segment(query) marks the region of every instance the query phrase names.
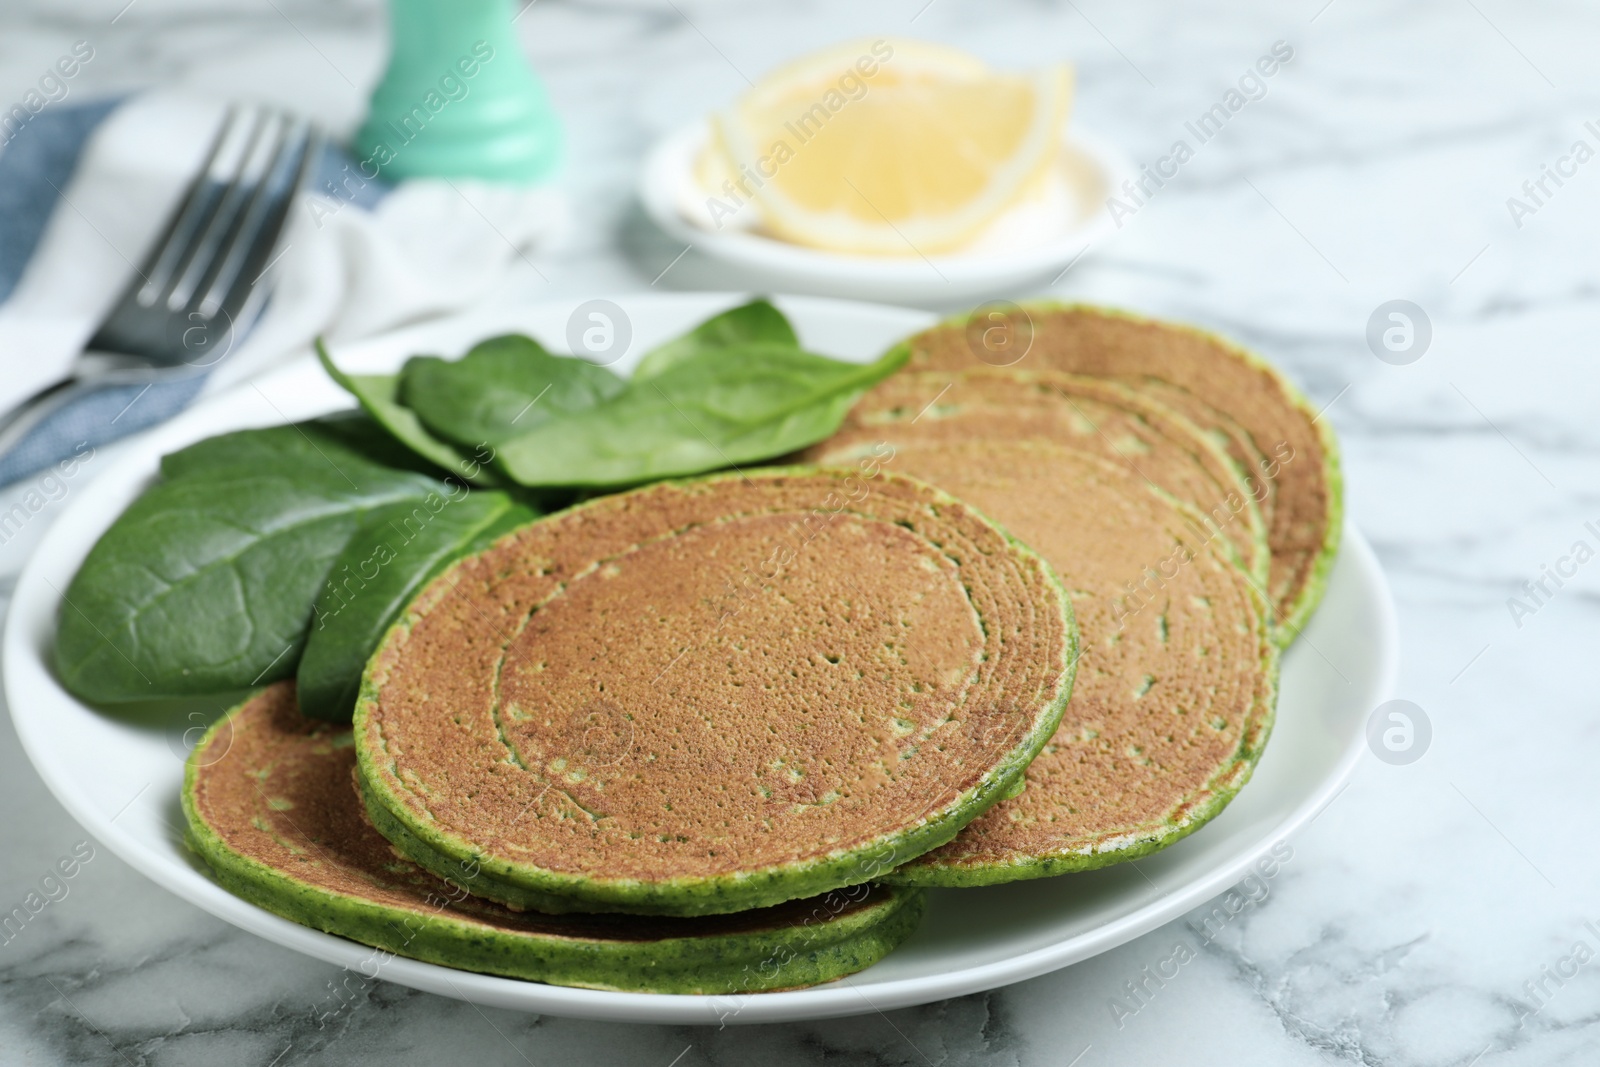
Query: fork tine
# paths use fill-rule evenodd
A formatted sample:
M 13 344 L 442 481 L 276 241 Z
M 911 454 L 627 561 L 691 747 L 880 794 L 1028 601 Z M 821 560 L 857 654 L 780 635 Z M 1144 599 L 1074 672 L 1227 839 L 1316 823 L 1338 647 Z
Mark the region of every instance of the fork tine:
M 186 308 L 206 273 L 214 266 L 216 258 L 238 225 L 247 197 L 266 172 L 267 167 L 281 145 L 284 122 L 276 112 L 262 111 L 258 116 L 247 147 L 239 161 L 238 168 L 222 194 L 221 201 L 194 243 L 177 279 L 166 298 L 166 307 L 173 312 Z
M 230 303 L 247 260 L 258 259 L 275 242 L 288 206 L 313 160 L 316 139 L 309 121 L 300 119 L 294 121 L 255 188 L 242 220 L 222 254 L 222 260 L 199 302 L 198 311 L 203 319 L 209 320 Z
M 315 127 L 283 112 L 256 107 L 230 109 L 211 146 L 204 171 L 193 181 L 158 248 L 147 260 L 149 273 L 134 277 L 87 343 L 90 350 L 116 359 L 141 361 L 153 367 L 202 369 L 226 355 L 233 341 L 265 303 L 265 289 L 257 284 L 265 272 L 294 197 L 319 149 L 322 135 Z M 211 324 L 225 317 L 228 328 L 217 330 Z
M 197 233 L 210 216 L 220 198 L 220 188 L 213 179 L 225 150 L 237 136 L 236 132 L 244 118 L 238 105 L 230 105 L 214 136 L 204 162 L 188 188 L 178 209 L 168 222 L 165 231 L 147 259 L 142 273 L 143 284 L 135 297 L 141 306 L 152 307 L 166 290 L 177 267 L 191 246 Z

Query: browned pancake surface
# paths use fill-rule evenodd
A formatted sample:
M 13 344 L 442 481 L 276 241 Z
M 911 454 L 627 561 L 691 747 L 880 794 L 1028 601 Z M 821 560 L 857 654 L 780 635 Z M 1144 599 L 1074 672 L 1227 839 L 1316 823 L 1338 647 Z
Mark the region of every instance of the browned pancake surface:
M 809 451 L 808 457 L 836 451 L 844 440 L 876 441 L 902 424 L 958 420 L 963 433 L 975 438 L 1038 439 L 1055 442 L 1124 465 L 1151 484 L 1192 505 L 1235 550 L 1248 571 L 1265 576 L 1268 558 L 1263 517 L 1256 500 L 1267 495 L 1262 480 L 1247 485 L 1228 453 L 1193 422 L 1140 391 L 1113 380 L 1077 375 L 984 368 L 956 372 L 907 372 L 893 376 L 864 394 L 836 436 Z
M 971 822 L 955 840 L 914 862 L 917 866 L 948 863 L 1006 864 L 1028 857 L 1055 857 L 1127 847 L 1135 837 L 1184 823 L 1222 787 L 1235 787 L 1264 738 L 1271 712 L 1273 653 L 1262 616 L 1265 608 L 1243 575 L 1211 546 L 1197 542 L 1184 515 L 1125 468 L 1046 441 L 970 439 L 963 419 L 894 427 L 892 469 L 928 479 L 983 510 L 1054 563 L 1071 596 L 1083 644 L 1073 696 L 1055 737 L 1027 771 L 1027 789 Z M 844 462 L 861 447 L 847 439 L 838 451 L 818 458 Z
M 799 472 L 658 486 L 600 501 L 532 525 L 454 569 L 418 598 L 407 630 L 393 634 L 370 666 L 369 749 L 387 756 L 384 787 L 433 825 L 491 857 L 609 879 L 670 880 L 764 868 L 863 845 L 930 818 L 976 786 L 1023 737 L 1060 682 L 1070 635 L 1046 570 L 1009 549 L 1004 535 L 965 505 L 914 481 Z
M 1026 309 L 1031 322 L 1032 344 L 1017 367 L 1118 378 L 1138 385 L 1153 379 L 1192 395 L 1196 403 L 1179 408 L 1189 419 L 1204 420 L 1206 407 L 1224 413 L 1249 436 L 1249 448 L 1241 441 L 1235 450 L 1238 459 L 1269 463 L 1269 470 L 1255 469 L 1273 482 L 1273 497 L 1265 510 L 1272 560 L 1270 588 L 1280 616 L 1290 612 L 1313 579 L 1336 503 L 1337 487 L 1329 483 L 1326 451 L 1316 425 L 1273 372 L 1244 358 L 1239 350 L 1201 331 L 1086 307 L 1033 307 Z M 948 324 L 912 337 L 909 369 L 957 370 L 982 365 L 965 328 Z M 1167 403 L 1182 405 L 1169 388 L 1156 393 Z

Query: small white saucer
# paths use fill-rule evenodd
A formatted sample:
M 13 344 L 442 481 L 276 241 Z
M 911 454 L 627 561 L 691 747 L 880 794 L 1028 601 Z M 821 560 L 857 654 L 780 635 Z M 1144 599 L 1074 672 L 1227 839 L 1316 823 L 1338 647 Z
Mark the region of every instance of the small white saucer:
M 662 137 L 651 151 L 640 176 L 639 197 L 650 219 L 669 235 L 709 257 L 737 268 L 738 287 L 921 305 L 971 302 L 985 297 L 1014 294 L 1030 283 L 1048 282 L 1115 230 L 1104 205 L 1107 197 L 1137 170 L 1121 151 L 1075 123 L 1065 140 L 1062 163 L 1075 193 L 1075 209 L 1051 237 L 1023 248 L 930 256 L 876 257 L 842 254 L 804 247 L 733 226 L 714 231 L 689 220 L 680 204 L 703 195 L 695 189 L 694 164 L 709 134 L 709 124 L 702 120 Z

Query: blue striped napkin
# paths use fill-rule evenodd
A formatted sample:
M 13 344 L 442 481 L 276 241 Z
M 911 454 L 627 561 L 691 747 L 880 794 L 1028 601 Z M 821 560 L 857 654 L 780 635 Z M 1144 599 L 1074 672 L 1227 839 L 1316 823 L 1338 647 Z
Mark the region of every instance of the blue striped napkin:
M 11 300 L 29 264 L 44 241 L 53 211 L 69 210 L 60 191 L 69 189 L 90 139 L 128 98 L 120 97 L 71 106 L 49 106 L 18 128 L 0 151 L 0 306 Z M 204 385 L 205 374 L 140 386 L 108 386 L 75 399 L 43 421 L 0 458 L 0 486 L 5 486 L 89 447 L 97 447 L 170 418 L 188 406 Z M 312 189 L 328 189 L 354 161 L 340 146 L 326 145 L 308 180 Z M 390 188 L 375 180 L 353 195 L 341 194 L 348 204 L 370 211 Z M 8 365 L 20 366 L 31 357 L 26 351 L 0 352 L 0 375 Z

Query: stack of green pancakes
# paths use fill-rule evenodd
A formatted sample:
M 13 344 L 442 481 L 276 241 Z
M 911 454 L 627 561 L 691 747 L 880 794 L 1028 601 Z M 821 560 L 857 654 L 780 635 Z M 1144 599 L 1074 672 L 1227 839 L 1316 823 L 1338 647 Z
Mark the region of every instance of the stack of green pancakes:
M 260 691 L 214 727 L 190 757 L 184 799 L 191 844 L 229 890 L 287 918 L 398 954 L 474 971 L 597 989 L 704 994 L 751 993 L 830 981 L 870 966 L 914 934 L 927 888 L 972 886 L 1081 871 L 1148 854 L 1190 833 L 1218 813 L 1248 780 L 1272 728 L 1279 656 L 1313 611 L 1339 542 L 1339 477 L 1334 441 L 1294 390 L 1255 357 L 1196 331 L 1083 307 L 1022 308 L 1030 340 L 1024 357 L 1000 368 L 963 318 L 907 339 L 908 367 L 862 396 L 840 430 L 783 467 L 752 468 L 599 497 L 512 530 L 427 582 L 369 659 L 350 727 L 303 718 L 289 682 Z
M 666 992 L 744 992 L 811 984 L 864 968 L 909 936 L 922 907 L 918 890 L 869 886 L 895 867 L 951 840 L 972 819 L 1020 786 L 1024 770 L 1052 735 L 1070 695 L 1077 637 L 1067 596 L 1049 565 L 962 501 L 914 479 L 836 471 L 770 469 L 648 487 L 595 500 L 520 528 L 442 572 L 412 603 L 370 660 L 351 731 L 335 732 L 299 717 L 288 688 L 263 693 L 218 725 L 192 756 L 187 797 L 192 843 L 231 889 L 291 919 L 433 962 L 556 983 Z M 399 948 L 395 943 L 450 886 L 460 895 Z
M 841 464 L 872 454 L 888 469 L 928 480 L 979 508 L 1047 558 L 1066 584 L 1082 634 L 1075 695 L 1055 735 L 1027 772 L 1025 790 L 988 810 L 952 841 L 891 872 L 884 880 L 906 886 L 974 886 L 1087 870 L 1149 854 L 1196 830 L 1223 809 L 1249 778 L 1264 748 L 1275 714 L 1279 654 L 1313 612 L 1338 547 L 1341 505 L 1336 445 L 1295 389 L 1256 357 L 1200 331 L 1082 306 L 1034 305 L 1016 309 L 997 324 L 992 313 L 957 319 L 908 339 L 908 369 L 864 396 L 839 434 L 805 453 L 808 463 Z M 998 326 L 1006 346 L 983 343 Z

